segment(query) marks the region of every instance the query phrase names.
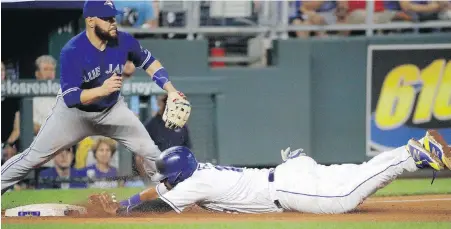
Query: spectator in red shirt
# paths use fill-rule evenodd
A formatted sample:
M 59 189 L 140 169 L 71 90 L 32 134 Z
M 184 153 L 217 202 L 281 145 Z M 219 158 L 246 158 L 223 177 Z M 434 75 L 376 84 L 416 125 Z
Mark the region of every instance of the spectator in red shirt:
M 366 14 L 367 1 L 347 1 L 348 15 L 346 19 L 347 23 L 352 24 L 364 24 L 366 21 L 367 12 Z M 375 0 L 374 2 L 370 2 L 375 4 L 374 7 L 373 22 L 377 24 L 390 23 L 395 16 L 397 12 L 390 11 L 386 11 L 384 5 L 384 1 L 380 0 Z

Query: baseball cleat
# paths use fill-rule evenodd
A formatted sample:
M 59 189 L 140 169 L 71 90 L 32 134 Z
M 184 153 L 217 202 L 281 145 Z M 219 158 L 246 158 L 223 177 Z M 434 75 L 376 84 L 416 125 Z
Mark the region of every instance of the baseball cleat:
M 414 139 L 410 139 L 407 144 L 406 147 L 407 150 L 411 155 L 414 160 L 417 167 L 422 169 L 430 167 L 437 171 L 441 170 L 444 166 L 440 159 L 433 153 L 430 152 L 424 148 L 423 147 L 420 142 Z
M 435 130 L 428 130 L 425 137 L 424 138 L 423 145 L 425 149 L 432 153 L 436 155 L 441 162 L 449 169 L 451 170 L 451 148 L 446 142 L 439 132 Z

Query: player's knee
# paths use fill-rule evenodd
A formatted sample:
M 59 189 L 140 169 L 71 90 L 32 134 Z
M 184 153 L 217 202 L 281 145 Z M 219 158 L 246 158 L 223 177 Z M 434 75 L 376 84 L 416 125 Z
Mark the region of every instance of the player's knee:
M 348 197 L 346 198 L 341 198 L 340 202 L 341 208 L 339 212 L 337 213 L 346 213 L 354 211 L 354 210 L 364 201 L 359 199 L 361 198 L 352 198 Z

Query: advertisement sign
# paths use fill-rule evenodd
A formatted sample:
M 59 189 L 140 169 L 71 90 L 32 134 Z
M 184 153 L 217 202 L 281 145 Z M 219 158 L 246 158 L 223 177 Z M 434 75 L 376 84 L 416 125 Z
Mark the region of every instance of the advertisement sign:
M 451 145 L 451 44 L 418 44 L 416 45 L 370 45 L 368 49 L 367 72 L 367 156 L 374 156 L 381 152 L 405 145 L 410 138 L 421 139 L 425 134 L 427 129 L 436 129 L 441 133 L 447 142 Z

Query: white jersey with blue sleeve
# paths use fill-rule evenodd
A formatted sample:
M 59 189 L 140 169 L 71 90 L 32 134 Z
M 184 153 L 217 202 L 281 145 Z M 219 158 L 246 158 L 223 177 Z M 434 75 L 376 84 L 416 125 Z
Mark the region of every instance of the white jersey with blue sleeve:
M 181 213 L 185 208 L 191 205 L 196 204 L 208 210 L 218 211 L 231 213 L 235 212 L 240 213 L 256 213 L 279 212 L 283 211 L 276 206 L 270 196 L 268 178 L 269 170 L 265 169 L 250 169 L 221 166 L 217 166 L 207 163 L 199 163 L 198 167 L 191 177 L 178 184 L 172 189 L 168 191 L 163 184 L 157 185 L 156 189 L 159 197 L 174 209 L 177 213 Z

